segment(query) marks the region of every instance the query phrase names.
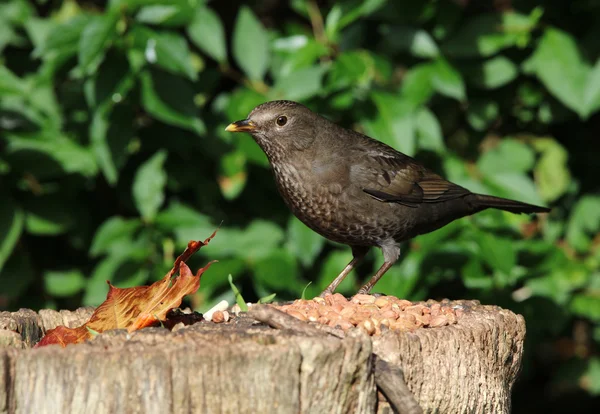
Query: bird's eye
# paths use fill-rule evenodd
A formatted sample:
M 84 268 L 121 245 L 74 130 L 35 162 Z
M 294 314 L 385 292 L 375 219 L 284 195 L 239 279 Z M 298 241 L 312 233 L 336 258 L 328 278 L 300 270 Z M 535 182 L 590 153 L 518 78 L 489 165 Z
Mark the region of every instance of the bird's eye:
M 285 116 L 279 116 L 276 120 L 277 125 L 280 126 L 284 126 L 287 122 L 287 117 Z

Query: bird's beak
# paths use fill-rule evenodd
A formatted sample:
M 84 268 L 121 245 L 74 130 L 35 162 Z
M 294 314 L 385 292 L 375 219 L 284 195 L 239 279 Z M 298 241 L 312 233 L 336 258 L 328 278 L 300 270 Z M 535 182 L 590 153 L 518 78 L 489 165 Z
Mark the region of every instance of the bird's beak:
M 234 122 L 228 125 L 225 130 L 229 132 L 252 132 L 256 130 L 256 125 L 251 121 L 247 119 L 243 120 L 242 120 Z

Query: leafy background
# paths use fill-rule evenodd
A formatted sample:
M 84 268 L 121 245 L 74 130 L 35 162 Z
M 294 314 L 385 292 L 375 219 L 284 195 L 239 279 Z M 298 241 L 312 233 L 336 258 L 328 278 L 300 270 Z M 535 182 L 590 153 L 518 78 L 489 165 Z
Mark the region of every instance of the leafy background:
M 201 290 L 191 298 L 191 305 L 200 312 L 222 298 L 234 299 L 226 278 L 230 273 L 248 301 L 276 292 L 280 301 L 299 297 L 307 284 L 306 296 L 316 295 L 350 259 L 349 249 L 325 241 L 293 218 L 279 199 L 264 155 L 249 137 L 224 133 L 224 127 L 264 101 L 283 98 L 300 101 L 336 122 L 367 133 L 424 162 L 448 178 L 472 190 L 554 207 L 551 214 L 530 218 L 490 210 L 404 244 L 402 259 L 378 285 L 376 290 L 415 300 L 430 298 L 475 298 L 524 314 L 528 327 L 524 368 L 514 394 L 514 412 L 556 412 L 577 406 L 585 410 L 597 405 L 600 392 L 600 194 L 598 185 L 600 145 L 600 2 L 592 0 L 564 2 L 519 0 L 473 1 L 321 1 L 307 0 L 248 2 L 187 0 L 39 1 L 6 0 L 0 6 L 0 308 L 70 308 L 101 303 L 107 291 L 106 279 L 121 287 L 148 283 L 162 277 L 189 239 L 204 239 L 222 222 L 220 232 L 193 265 L 203 265 L 209 258 L 221 261 L 203 276 Z M 339 288 L 350 295 L 383 259 L 373 250 L 364 265 Z

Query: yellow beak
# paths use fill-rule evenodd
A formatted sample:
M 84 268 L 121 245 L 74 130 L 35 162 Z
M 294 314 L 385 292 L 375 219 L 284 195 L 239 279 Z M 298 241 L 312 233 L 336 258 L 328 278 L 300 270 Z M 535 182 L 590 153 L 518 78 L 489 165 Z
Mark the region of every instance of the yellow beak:
M 242 120 L 234 122 L 228 125 L 225 130 L 229 132 L 252 132 L 256 130 L 256 125 L 251 121 L 247 119 L 243 120 Z

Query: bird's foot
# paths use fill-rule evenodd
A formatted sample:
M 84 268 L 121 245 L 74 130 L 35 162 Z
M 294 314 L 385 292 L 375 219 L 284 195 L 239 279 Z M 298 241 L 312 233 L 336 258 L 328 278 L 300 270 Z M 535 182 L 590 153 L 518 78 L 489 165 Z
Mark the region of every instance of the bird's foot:
M 370 294 L 371 288 L 373 287 L 366 285 L 362 287 L 357 291 L 357 294 Z

